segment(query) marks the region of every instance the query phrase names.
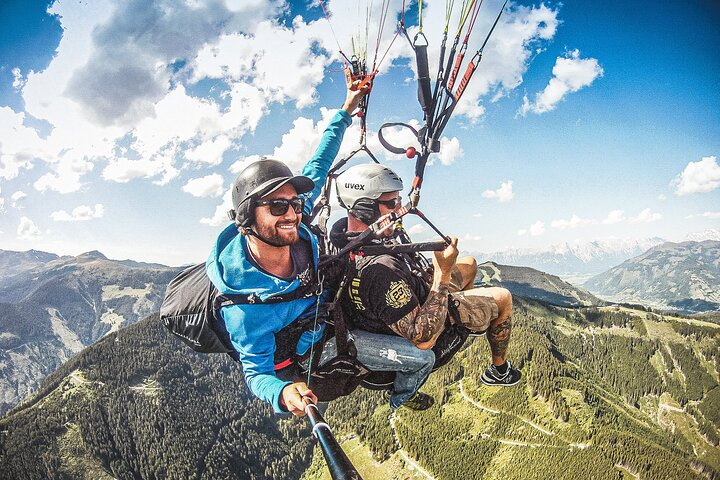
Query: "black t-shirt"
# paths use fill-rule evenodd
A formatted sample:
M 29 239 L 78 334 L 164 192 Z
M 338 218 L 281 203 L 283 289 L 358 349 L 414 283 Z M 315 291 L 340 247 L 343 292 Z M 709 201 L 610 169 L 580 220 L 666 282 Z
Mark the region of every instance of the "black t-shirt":
M 342 300 L 346 315 L 353 327 L 375 333 L 386 334 L 395 334 L 389 327 L 417 307 L 423 304 L 429 293 L 429 288 L 425 281 L 412 273 L 410 268 L 401 256 L 380 255 L 360 260 L 359 271 L 350 281 L 348 287 L 348 295 L 343 295 Z

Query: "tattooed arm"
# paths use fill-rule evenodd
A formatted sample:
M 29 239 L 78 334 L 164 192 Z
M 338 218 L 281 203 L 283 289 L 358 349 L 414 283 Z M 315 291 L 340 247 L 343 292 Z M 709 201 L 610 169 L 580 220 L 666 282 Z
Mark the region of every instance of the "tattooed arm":
M 428 349 L 432 347 L 440 334 L 443 330 L 448 310 L 448 283 L 438 283 L 437 288 L 433 288 L 430 292 L 424 304 L 417 307 L 408 314 L 390 326 L 395 333 L 406 338 L 421 349 Z
M 390 326 L 393 331 L 413 342 L 418 348 L 429 349 L 433 347 L 437 339 L 443 330 L 448 310 L 448 299 L 450 275 L 458 255 L 457 244 L 457 238 L 453 237 L 450 245 L 441 252 L 435 252 L 433 262 L 435 266 L 433 284 L 430 292 L 422 307 L 418 307 Z

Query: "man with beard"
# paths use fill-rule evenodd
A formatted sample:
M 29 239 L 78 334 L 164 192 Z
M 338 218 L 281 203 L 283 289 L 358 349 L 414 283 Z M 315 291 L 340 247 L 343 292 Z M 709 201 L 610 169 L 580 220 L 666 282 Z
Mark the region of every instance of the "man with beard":
M 255 396 L 271 404 L 277 413 L 289 412 L 299 416 L 304 415 L 303 395 L 318 401 L 306 384 L 293 377 L 293 359 L 306 353 L 322 336 L 324 323 L 314 329 L 312 321 L 306 321 L 315 316 L 318 298 L 315 294 L 318 256 L 318 240 L 301 221 L 303 214 L 309 214 L 338 152 L 345 130 L 352 123 L 351 115 L 370 88 L 355 82 L 348 88 L 345 105 L 333 118 L 324 133 L 318 148 L 299 176 L 295 176 L 285 164 L 276 160 L 263 159 L 247 166 L 235 180 L 232 192 L 233 210 L 229 212 L 234 222 L 219 235 L 207 263 L 207 275 L 222 294 L 244 296 L 248 302 L 223 306 L 219 311 L 230 341 L 242 365 L 247 384 Z M 288 354 L 286 358 L 278 358 L 278 352 Z M 300 323 L 304 328 L 295 328 Z

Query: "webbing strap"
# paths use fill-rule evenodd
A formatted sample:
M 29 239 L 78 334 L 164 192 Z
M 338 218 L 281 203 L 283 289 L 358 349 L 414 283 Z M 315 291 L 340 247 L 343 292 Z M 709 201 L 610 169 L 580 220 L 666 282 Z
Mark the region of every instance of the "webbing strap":
M 274 295 L 264 300 L 253 293 L 248 295 L 240 294 L 220 294 L 215 297 L 213 307 L 216 309 L 232 305 L 245 304 L 268 304 L 288 302 L 301 298 L 312 296 L 319 285 L 315 282 L 311 282 L 306 285 L 302 285 L 291 292 L 284 294 Z
M 413 45 L 416 57 L 416 62 L 418 74 L 418 100 L 427 120 L 432 116 L 432 92 L 431 88 L 428 57 L 427 53 L 428 43 L 427 39 L 423 33 L 419 32 L 414 38 Z M 418 42 L 421 38 L 425 43 Z

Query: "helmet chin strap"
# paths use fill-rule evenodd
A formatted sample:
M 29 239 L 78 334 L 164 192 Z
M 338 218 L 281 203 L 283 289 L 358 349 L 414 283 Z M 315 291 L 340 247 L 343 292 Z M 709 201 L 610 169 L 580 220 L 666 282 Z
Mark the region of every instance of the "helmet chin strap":
M 378 204 L 374 200 L 360 199 L 355 204 L 349 211 L 350 214 L 367 225 L 371 225 L 373 223 L 381 216 Z
M 257 238 L 261 241 L 269 245 L 274 247 L 278 247 L 278 248 L 287 246 L 286 244 L 282 244 L 269 239 L 261 235 L 253 230 L 252 227 L 243 227 L 244 233 L 249 236 L 253 236 Z

